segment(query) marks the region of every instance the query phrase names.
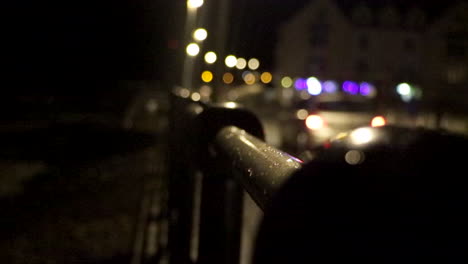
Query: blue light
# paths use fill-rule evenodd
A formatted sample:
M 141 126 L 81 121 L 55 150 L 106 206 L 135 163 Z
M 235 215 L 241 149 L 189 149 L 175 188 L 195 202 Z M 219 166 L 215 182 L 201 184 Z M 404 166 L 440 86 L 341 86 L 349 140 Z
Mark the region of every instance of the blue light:
M 336 82 L 334 81 L 328 80 L 330 81 L 325 81 L 322 86 L 324 91 L 328 93 L 332 93 L 336 92 L 338 86 Z
M 306 80 L 302 78 L 298 78 L 295 82 L 295 88 L 298 90 L 302 90 L 307 89 L 307 82 Z
M 357 94 L 359 91 L 359 85 L 357 83 L 350 81 L 345 81 L 342 86 L 343 90 L 344 91 L 351 94 Z
M 306 83 L 307 85 L 307 90 L 310 95 L 319 95 L 322 91 L 322 86 L 318 79 L 314 77 L 309 77 L 311 78 L 308 78 Z

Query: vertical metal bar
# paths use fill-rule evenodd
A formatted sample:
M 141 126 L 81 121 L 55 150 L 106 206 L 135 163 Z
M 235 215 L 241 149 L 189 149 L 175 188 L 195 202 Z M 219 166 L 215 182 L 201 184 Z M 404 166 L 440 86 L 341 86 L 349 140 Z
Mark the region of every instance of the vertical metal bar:
M 169 251 L 169 262 L 178 264 L 191 263 L 190 258 L 190 242 L 192 222 L 193 190 L 193 170 L 187 160 L 191 159 L 194 151 L 196 138 L 186 135 L 187 131 L 194 131 L 196 125 L 187 111 L 188 105 L 186 102 L 182 102 L 175 97 L 171 97 L 171 110 L 170 145 L 169 180 L 169 203 L 168 207 L 169 215 L 169 239 L 168 243 Z
M 205 264 L 217 263 L 238 264 L 240 257 L 240 243 L 241 233 L 243 197 L 241 187 L 224 171 L 219 166 L 215 165 L 216 169 L 208 168 L 203 181 L 200 227 L 200 238 L 198 263 Z

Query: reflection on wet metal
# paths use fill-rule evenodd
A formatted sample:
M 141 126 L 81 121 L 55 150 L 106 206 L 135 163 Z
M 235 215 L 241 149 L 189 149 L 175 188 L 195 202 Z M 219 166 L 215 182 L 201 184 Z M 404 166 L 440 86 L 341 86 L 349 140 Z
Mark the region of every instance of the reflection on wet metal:
M 216 148 L 231 161 L 230 169 L 237 171 L 241 182 L 260 208 L 264 209 L 269 202 L 275 190 L 295 171 L 301 167 L 302 161 L 268 145 L 259 139 L 236 127 L 230 126 L 222 129 L 217 135 L 214 143 Z

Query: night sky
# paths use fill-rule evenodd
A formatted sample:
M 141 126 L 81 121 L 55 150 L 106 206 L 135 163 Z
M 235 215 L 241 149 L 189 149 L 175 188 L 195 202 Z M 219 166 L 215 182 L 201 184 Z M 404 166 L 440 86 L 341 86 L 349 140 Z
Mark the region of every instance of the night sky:
M 160 0 L 119 0 L 45 1 L 24 0 L 20 1 L 4 1 L 1 5 L 2 10 L 7 14 L 3 39 L 3 60 L 7 70 L 3 72 L 5 77 L 20 81 L 16 83 L 40 83 L 40 80 L 68 80 L 72 80 L 163 79 L 166 71 L 177 71 L 175 64 L 170 65 L 169 61 L 177 59 L 173 55 L 184 51 L 184 46 L 181 40 L 185 0 L 176 1 Z M 230 38 L 227 45 L 227 52 L 246 57 L 258 57 L 263 63 L 264 68 L 269 69 L 273 66 L 272 53 L 275 44 L 277 26 L 310 1 L 306 0 L 231 0 L 230 25 Z M 373 5 L 381 5 L 391 2 L 403 5 L 407 0 L 365 0 Z M 422 0 L 413 0 L 413 4 L 425 3 L 433 8 L 452 1 L 426 2 Z M 337 0 L 345 6 L 351 4 L 355 0 Z

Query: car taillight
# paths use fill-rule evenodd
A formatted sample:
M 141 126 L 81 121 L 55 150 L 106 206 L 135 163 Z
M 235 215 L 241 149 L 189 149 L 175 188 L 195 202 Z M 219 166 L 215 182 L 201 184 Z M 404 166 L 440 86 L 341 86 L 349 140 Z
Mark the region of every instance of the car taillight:
M 307 127 L 312 130 L 317 130 L 323 128 L 325 125 L 325 123 L 323 119 L 318 115 L 310 115 L 306 118 L 305 122 Z
M 385 126 L 387 123 L 386 119 L 382 116 L 375 116 L 371 121 L 371 126 L 374 127 L 378 127 Z

